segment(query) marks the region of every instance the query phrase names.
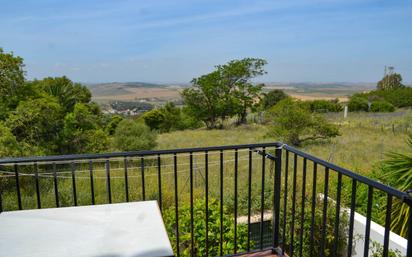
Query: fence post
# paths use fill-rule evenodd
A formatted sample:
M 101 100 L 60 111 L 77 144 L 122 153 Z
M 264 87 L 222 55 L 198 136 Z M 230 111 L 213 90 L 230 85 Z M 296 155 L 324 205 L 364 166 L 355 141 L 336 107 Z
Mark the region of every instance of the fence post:
M 279 255 L 277 256 L 281 256 L 282 252 L 280 248 L 278 247 L 280 246 L 279 241 L 279 235 L 280 231 L 279 230 L 280 224 L 279 220 L 280 214 L 280 203 L 281 181 L 281 176 L 282 154 L 282 147 L 278 147 L 275 151 L 275 155 L 276 159 L 275 162 L 274 185 L 274 196 L 273 215 L 272 219 L 273 223 L 273 253 L 275 253 Z

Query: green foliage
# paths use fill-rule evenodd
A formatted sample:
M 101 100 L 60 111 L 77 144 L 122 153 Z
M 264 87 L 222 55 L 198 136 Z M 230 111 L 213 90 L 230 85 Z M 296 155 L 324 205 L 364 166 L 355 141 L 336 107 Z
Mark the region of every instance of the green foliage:
M 130 119 L 123 119 L 118 125 L 115 132 L 114 137 L 114 145 L 116 149 L 123 151 L 127 151 L 148 150 L 153 148 L 156 144 L 156 140 L 157 134 L 149 129 L 150 128 L 143 123 L 140 123 Z
M 40 155 L 45 154 L 81 153 L 92 152 L 101 152 L 108 148 L 108 134 L 103 130 L 102 115 L 97 105 L 91 102 L 91 92 L 84 86 L 73 82 L 66 77 L 48 78 L 29 82 L 25 81 L 23 67 L 23 59 L 4 52 L 0 48 L 0 121 L 9 129 L 2 134 L 7 150 L 3 149 L 3 154 L 9 154 L 13 156 L 18 156 L 30 154 Z M 17 140 L 17 144 L 13 143 L 13 138 Z
M 90 102 L 91 98 L 91 94 L 89 90 L 84 86 L 78 83 L 74 83 L 69 79 L 64 76 L 62 77 L 57 77 L 55 78 L 49 77 L 42 80 L 36 80 L 32 82 L 33 86 L 43 91 L 48 95 L 53 96 L 57 98 L 60 104 L 65 110 L 67 112 L 72 112 L 76 103 L 86 103 Z
M 382 180 L 386 183 L 396 188 L 401 191 L 406 191 L 412 188 L 412 135 L 410 135 L 407 141 L 409 148 L 409 152 L 402 153 L 396 152 L 392 152 L 387 154 L 387 158 L 382 164 Z M 409 207 L 401 201 L 395 198 L 392 208 L 392 213 L 391 230 L 400 235 L 406 237 L 408 228 L 407 223 L 409 215 Z
M 146 124 L 147 125 L 153 130 L 160 130 L 161 127 L 163 127 L 163 123 L 165 122 L 165 116 L 161 109 L 154 109 L 152 110 L 147 112 L 143 114 L 142 118 L 143 118 Z
M 363 101 L 375 102 L 376 101 L 384 101 L 388 102 L 394 106 L 398 108 L 407 107 L 412 107 L 412 87 L 401 86 L 403 87 L 395 87 L 391 89 L 381 90 L 375 90 L 365 93 L 354 94 L 351 98 L 363 98 Z
M 301 101 L 290 98 L 286 98 L 273 107 L 269 112 L 269 116 L 273 122 L 273 126 L 271 134 L 282 138 L 287 142 L 297 146 L 301 145 L 304 141 L 311 141 L 319 139 L 328 139 L 339 135 L 339 131 L 337 126 L 329 123 L 326 119 L 319 115 L 314 113 L 311 113 Z
M 110 135 L 114 135 L 116 129 L 118 125 L 123 119 L 124 118 L 118 115 L 112 115 L 114 116 L 110 117 L 110 120 L 105 127 L 105 131 Z
M 166 105 L 158 109 L 156 109 L 146 112 L 142 117 L 145 122 L 152 130 L 156 130 L 162 132 L 167 132 L 177 130 L 182 130 L 187 129 L 196 128 L 200 126 L 200 122 L 196 119 L 186 114 L 185 110 L 177 107 L 169 101 Z
M 23 142 L 18 142 L 16 138 L 11 131 L 10 128 L 6 127 L 4 124 L 0 123 L 0 158 L 3 157 L 14 157 L 24 155 L 26 146 Z
M 52 153 L 57 150 L 57 145 L 60 139 L 60 131 L 63 127 L 63 122 L 62 118 L 64 114 L 62 109 L 55 98 L 51 97 L 35 99 L 32 100 L 21 101 L 15 111 L 11 113 L 5 123 L 10 129 L 19 142 L 21 141 L 33 146 L 42 148 L 45 153 Z
M 380 100 L 384 100 L 399 108 L 404 107 L 411 107 L 412 105 L 412 88 L 410 87 L 402 87 L 397 89 L 389 90 L 378 90 L 372 91 L 366 94 L 364 94 L 364 97 Z
M 326 228 L 325 248 L 325 252 L 324 256 L 333 256 L 332 254 L 335 241 L 334 234 L 335 233 L 334 228 L 336 215 L 335 208 L 336 204 L 333 200 L 328 200 L 326 215 L 326 227 L 323 226 L 323 209 L 324 205 L 323 201 L 323 197 L 318 196 L 315 201 L 314 223 L 312 229 L 311 222 L 312 208 L 311 203 L 311 199 L 306 199 L 305 203 L 304 214 L 305 218 L 302 225 L 301 214 L 301 208 L 296 208 L 294 213 L 292 210 L 292 205 L 293 204 L 288 204 L 286 230 L 286 238 L 290 239 L 293 232 L 296 239 L 293 241 L 294 257 L 298 253 L 301 247 L 303 247 L 302 252 L 303 257 L 321 256 L 319 242 L 322 242 L 322 231 Z M 342 211 L 339 215 L 339 238 L 337 242 L 337 257 L 344 257 L 346 252 L 348 235 L 348 214 L 346 211 Z M 288 239 L 285 246 L 285 252 L 290 254 L 292 245 Z M 314 241 L 314 246 L 312 256 L 310 246 L 311 240 L 310 235 L 313 231 Z M 301 245 L 298 239 L 300 236 L 300 229 L 303 224 L 303 240 Z M 301 199 L 296 198 L 295 206 L 301 206 Z M 295 217 L 292 223 L 292 215 L 293 213 Z M 292 199 L 288 199 L 290 203 L 292 202 Z M 289 196 L 293 195 L 290 191 Z M 292 224 L 294 229 L 292 231 Z
M 318 100 L 306 101 L 305 103 L 309 105 L 310 110 L 313 112 L 339 112 L 343 110 L 342 106 L 339 103 L 337 99 L 333 100 Z
M 282 90 L 278 89 L 274 89 L 265 94 L 261 102 L 261 105 L 264 110 L 266 110 L 277 104 L 280 101 L 288 97 L 288 95 Z
M 404 86 L 402 83 L 402 77 L 401 75 L 397 73 L 395 73 L 388 75 L 384 76 L 384 78 L 377 83 L 377 89 L 380 90 L 392 90 L 404 87 Z
M 386 101 L 378 100 L 380 101 L 376 101 L 372 102 L 370 109 L 371 112 L 391 112 L 395 111 L 395 107 L 390 103 Z
M 256 85 L 251 82 L 252 78 L 262 75 L 266 73 L 263 68 L 266 63 L 264 59 L 246 58 L 241 60 L 233 60 L 224 65 L 220 65 L 216 66 L 216 70 L 212 72 L 192 80 L 192 87 L 186 89 L 181 93 L 189 112 L 193 116 L 197 117 L 205 123 L 208 128 L 219 128 L 223 127 L 223 123 L 228 117 L 238 116 L 238 123 L 246 123 L 247 110 L 255 107 L 254 103 L 255 99 L 259 97 L 263 85 Z
M 376 241 L 372 241 L 372 245 L 371 250 L 372 252 L 371 257 L 379 257 L 383 256 L 383 246 L 377 242 Z M 388 253 L 388 257 L 404 257 L 400 251 L 396 249 L 397 250 L 391 250 L 389 249 Z
M 99 115 L 100 111 L 97 105 L 92 103 L 87 104 L 77 103 L 74 107 L 73 112 L 67 114 L 64 119 L 63 140 L 62 148 L 63 153 L 80 153 L 101 152 L 107 149 L 108 141 L 108 135 L 103 131 L 101 123 L 102 123 L 101 118 Z
M 191 244 L 190 205 L 186 204 L 179 206 L 179 227 L 180 251 L 180 256 L 206 256 L 206 233 L 206 220 L 205 200 L 196 200 L 193 205 L 194 237 L 194 247 L 195 251 L 192 255 L 190 254 L 192 246 Z M 208 215 L 209 221 L 208 226 L 209 256 L 220 256 L 220 206 L 217 200 L 213 199 L 209 199 L 208 210 Z M 224 207 L 223 224 L 223 255 L 233 253 L 234 245 L 234 218 Z M 165 222 L 166 228 L 175 253 L 177 252 L 176 243 L 176 230 L 175 209 L 172 207 L 164 211 L 163 217 Z M 237 246 L 238 252 L 244 252 L 247 248 L 247 225 L 238 224 L 237 229 Z
M 18 96 L 24 84 L 24 66 L 22 57 L 15 56 L 11 53 L 5 53 L 1 47 L 0 49 L 0 120 L 4 119 L 7 115 L 9 111 L 16 107 L 19 100 Z
M 354 96 L 352 96 L 349 101 L 348 106 L 349 111 L 353 112 L 362 111 L 368 111 L 369 109 L 368 100 L 362 97 Z

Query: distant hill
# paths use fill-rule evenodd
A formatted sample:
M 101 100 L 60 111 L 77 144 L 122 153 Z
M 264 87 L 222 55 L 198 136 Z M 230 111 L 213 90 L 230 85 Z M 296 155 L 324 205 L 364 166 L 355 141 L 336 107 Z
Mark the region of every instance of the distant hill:
M 127 82 L 123 83 L 119 82 L 112 82 L 108 83 L 88 84 L 85 85 L 91 90 L 93 96 L 105 96 L 122 95 L 130 93 L 133 89 L 142 88 L 164 88 L 168 86 L 166 85 L 156 84 L 152 83 L 138 82 Z
M 91 91 L 95 101 L 101 102 L 124 101 L 144 101 L 154 103 L 169 101 L 179 101 L 181 90 L 191 85 L 186 83 L 166 84 L 162 84 L 139 82 L 111 82 L 109 83 L 100 83 L 87 85 Z M 264 90 L 266 92 L 272 89 L 281 89 L 290 95 L 303 100 L 318 99 L 333 99 L 338 98 L 343 101 L 347 100 L 348 96 L 360 92 L 373 90 L 376 86 L 376 83 L 350 83 L 342 82 L 322 83 L 300 82 L 292 82 L 288 83 L 282 82 L 266 82 Z

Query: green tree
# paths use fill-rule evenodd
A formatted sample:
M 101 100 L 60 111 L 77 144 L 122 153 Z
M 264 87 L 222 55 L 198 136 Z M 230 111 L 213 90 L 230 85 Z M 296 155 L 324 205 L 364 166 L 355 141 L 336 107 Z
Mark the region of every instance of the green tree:
M 194 79 L 192 81 L 192 87 L 184 90 L 183 89 L 182 96 L 187 107 L 192 116 L 195 116 L 202 120 L 209 129 L 214 128 L 223 127 L 222 123 L 224 119 L 229 116 L 233 116 L 234 111 L 228 107 L 233 106 L 233 98 L 229 96 L 229 91 L 225 85 L 221 85 L 220 74 L 216 71 L 210 73 Z M 221 123 L 219 125 L 219 119 L 221 119 Z
M 160 109 L 154 109 L 150 111 L 144 113 L 142 117 L 146 124 L 147 125 L 153 130 L 159 130 L 163 127 L 163 123 L 164 123 L 166 119 L 164 114 L 162 110 Z
M 57 150 L 60 139 L 60 131 L 63 127 L 63 116 L 64 114 L 62 109 L 55 98 L 51 97 L 43 97 L 45 98 L 32 99 L 24 101 L 21 101 L 15 111 L 11 113 L 5 123 L 10 129 L 19 142 L 22 141 L 31 145 L 34 146 L 43 148 L 45 153 L 52 153 Z
M 288 97 L 288 95 L 282 90 L 278 89 L 274 89 L 265 94 L 261 102 L 262 108 L 266 110 L 275 105 L 280 101 Z
M 377 83 L 377 89 L 380 90 L 392 90 L 405 87 L 406 86 L 402 84 L 402 77 L 401 75 L 397 73 L 395 73 L 388 75 L 384 76 L 384 78 Z
M 118 125 L 115 132 L 114 137 L 114 145 L 116 149 L 123 151 L 127 151 L 148 150 L 153 148 L 156 144 L 156 140 L 157 136 L 156 132 L 151 131 L 149 127 L 143 123 L 140 123 L 130 119 L 123 119 Z
M 256 100 L 259 96 L 263 85 L 256 85 L 251 82 L 251 79 L 266 73 L 263 68 L 266 63 L 265 60 L 253 58 L 246 58 L 244 59 L 231 61 L 226 64 L 216 66 L 216 70 L 192 80 L 192 87 L 186 89 L 182 92 L 182 96 L 187 107 L 191 114 L 204 122 L 208 128 L 222 128 L 225 120 L 229 117 L 238 116 L 239 123 L 245 123 L 248 109 L 253 108 Z
M 254 104 L 259 97 L 264 84 L 255 84 L 251 82 L 251 79 L 268 73 L 264 70 L 264 66 L 268 63 L 265 60 L 256 58 L 245 58 L 240 60 L 233 60 L 223 65 L 216 66 L 217 70 L 220 74 L 221 84 L 227 87 L 231 96 L 237 101 L 233 102 L 237 105 L 235 109 L 238 117 L 238 123 L 242 124 L 246 123 L 247 110 L 255 106 Z
M 110 135 L 114 135 L 116 129 L 118 125 L 123 119 L 124 118 L 118 115 L 114 115 L 110 117 L 110 120 L 105 127 L 105 131 Z
M 22 142 L 18 142 L 17 138 L 16 138 L 8 127 L 1 123 L 0 124 L 0 158 L 5 157 L 17 157 L 22 156 L 27 154 L 26 147 L 26 145 Z
M 298 146 L 307 141 L 311 141 L 319 139 L 328 139 L 339 135 L 339 131 L 337 126 L 329 123 L 326 119 L 319 115 L 311 112 L 303 103 L 298 100 L 295 100 L 291 98 L 286 98 L 270 109 L 269 116 L 273 122 L 272 134 L 276 136 L 284 138 L 285 141 L 293 145 Z
M 5 53 L 1 47 L 0 49 L 0 120 L 5 119 L 9 111 L 13 109 L 17 106 L 19 99 L 18 95 L 25 81 L 24 76 L 24 69 L 23 58 L 16 56 L 12 53 Z
M 181 130 L 199 127 L 199 122 L 195 117 L 191 117 L 187 114 L 187 110 L 177 107 L 172 103 L 168 102 L 163 107 L 146 112 L 142 117 L 145 122 L 152 130 L 156 130 L 162 132 L 167 132 L 175 130 Z
M 67 112 L 71 112 L 76 104 L 77 103 L 89 103 L 91 100 L 91 93 L 88 88 L 84 86 L 79 83 L 74 83 L 69 79 L 64 76 L 62 77 L 57 77 L 55 78 L 49 77 L 42 80 L 36 80 L 32 82 L 34 86 L 39 88 L 39 90 L 42 90 L 48 94 L 57 98 L 60 104 L 65 110 Z
M 67 113 L 64 119 L 63 139 L 63 143 L 60 148 L 61 153 L 88 153 L 101 152 L 108 149 L 108 139 L 107 135 L 102 128 L 102 122 L 100 114 L 100 110 L 97 105 L 92 103 L 88 104 L 78 103 L 74 107 L 73 112 Z

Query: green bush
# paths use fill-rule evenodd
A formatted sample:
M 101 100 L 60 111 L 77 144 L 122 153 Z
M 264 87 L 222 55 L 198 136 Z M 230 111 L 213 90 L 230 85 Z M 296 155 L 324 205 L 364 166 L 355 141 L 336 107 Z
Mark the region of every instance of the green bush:
M 142 117 L 144 121 L 152 130 L 156 130 L 160 132 L 167 132 L 175 130 L 182 130 L 196 128 L 200 127 L 201 125 L 200 121 L 194 117 L 189 115 L 185 109 L 178 108 L 174 104 L 169 102 L 163 107 L 146 112 Z
M 383 246 L 377 242 L 376 241 L 372 241 L 372 248 L 371 246 L 372 253 L 371 257 L 379 257 L 383 256 Z M 404 257 L 399 250 L 389 250 L 388 253 L 388 257 Z
M 110 117 L 110 120 L 105 127 L 105 131 L 110 135 L 112 135 L 114 134 L 116 129 L 118 125 L 123 119 L 124 118 L 118 115 L 113 115 L 115 116 Z
M 261 102 L 261 105 L 264 110 L 268 109 L 275 105 L 280 101 L 288 97 L 288 95 L 283 91 L 279 89 L 274 89 L 265 94 Z
M 153 130 L 160 130 L 160 129 L 165 126 L 163 125 L 166 119 L 165 120 L 165 116 L 161 109 L 154 109 L 145 113 L 144 113 L 142 117 L 147 126 L 148 126 Z
M 339 135 L 339 130 L 337 126 L 328 122 L 326 119 L 318 114 L 312 113 L 305 106 L 305 104 L 300 101 L 288 98 L 281 101 L 270 110 L 268 116 L 273 120 L 273 125 L 271 134 L 283 138 L 288 143 L 298 146 L 307 141 L 311 141 L 321 139 L 328 139 Z
M 371 112 L 391 112 L 395 111 L 395 107 L 390 103 L 386 101 L 375 101 L 373 102 L 372 103 L 370 109 Z
M 206 224 L 205 199 L 194 201 L 193 209 L 194 235 L 194 254 L 190 254 L 192 246 L 191 244 L 190 207 L 187 203 L 179 207 L 179 224 L 180 256 L 206 256 L 206 247 L 205 243 L 206 237 Z M 209 219 L 208 226 L 208 252 L 209 256 L 220 256 L 220 205 L 216 199 L 210 199 L 208 206 L 208 215 Z M 233 215 L 228 215 L 230 214 L 226 208 L 224 208 L 223 223 L 223 254 L 231 254 L 234 250 L 234 220 Z M 172 207 L 164 211 L 163 216 L 166 228 L 175 253 L 177 252 L 176 243 L 176 231 L 175 208 Z M 247 225 L 241 224 L 237 224 L 237 246 L 238 252 L 244 252 L 247 248 L 247 238 L 248 236 Z
M 407 107 L 411 107 L 412 105 L 412 87 L 400 87 L 402 88 L 398 88 L 389 90 L 374 90 L 367 93 L 361 93 L 353 95 L 352 98 L 355 97 L 359 97 L 372 102 L 379 100 L 383 100 L 388 102 L 392 104 L 394 106 L 398 108 Z
M 349 111 L 353 112 L 360 111 L 369 111 L 368 100 L 362 97 L 356 96 L 352 96 L 349 101 L 348 106 Z
M 286 253 L 291 254 L 292 244 L 290 243 L 291 233 L 293 233 L 295 239 L 293 242 L 294 256 L 296 256 L 302 246 L 302 257 L 322 256 L 321 251 L 320 243 L 322 239 L 322 231 L 326 228 L 325 248 L 324 247 L 325 253 L 323 256 L 332 256 L 332 253 L 335 241 L 334 235 L 336 212 L 335 213 L 336 203 L 330 199 L 328 202 L 326 217 L 326 227 L 323 227 L 323 198 L 318 196 L 315 201 L 314 224 L 313 231 L 311 225 L 311 214 L 312 208 L 310 199 L 305 199 L 304 217 L 305 217 L 303 225 L 301 219 L 301 199 L 297 198 L 295 204 L 296 208 L 293 213 L 292 210 L 292 204 L 288 204 L 287 209 L 286 237 L 287 239 L 284 248 Z M 339 230 L 337 248 L 337 257 L 341 257 L 346 256 L 348 233 L 348 213 L 341 210 L 340 217 Z M 311 240 L 310 235 L 312 231 L 314 238 L 313 245 L 314 243 L 312 256 L 310 246 Z M 302 225 L 304 226 L 302 245 L 300 245 L 300 230 Z M 293 223 L 292 222 L 292 212 L 295 216 Z M 290 199 L 289 203 L 292 203 L 292 199 Z M 291 196 L 293 194 L 290 193 L 287 195 Z M 293 224 L 294 231 L 292 229 L 292 224 Z M 281 218 L 283 215 L 281 212 Z
M 314 100 L 312 101 L 307 101 L 307 105 L 308 104 L 311 111 L 314 112 L 339 112 L 343 110 L 342 106 L 341 106 L 337 100 Z
M 127 151 L 148 150 L 153 148 L 156 144 L 156 140 L 157 134 L 149 129 L 150 128 L 143 123 L 139 123 L 133 120 L 129 119 L 125 119 L 120 122 L 117 127 L 114 136 L 114 145 L 116 149 L 123 151 Z

